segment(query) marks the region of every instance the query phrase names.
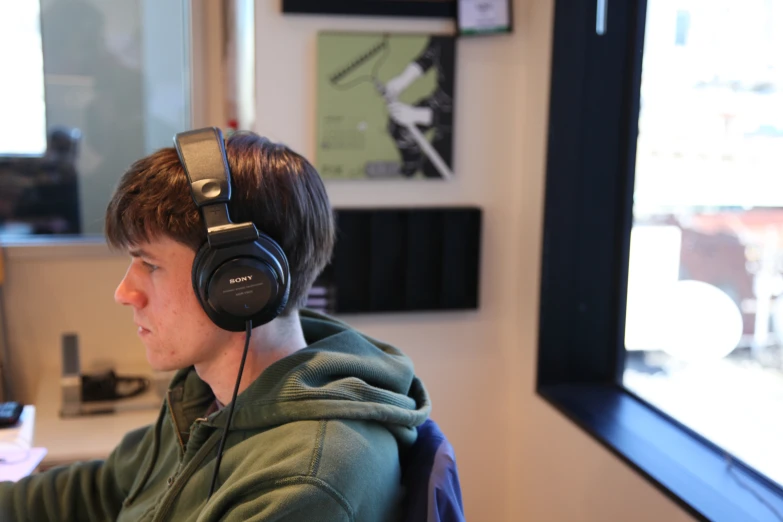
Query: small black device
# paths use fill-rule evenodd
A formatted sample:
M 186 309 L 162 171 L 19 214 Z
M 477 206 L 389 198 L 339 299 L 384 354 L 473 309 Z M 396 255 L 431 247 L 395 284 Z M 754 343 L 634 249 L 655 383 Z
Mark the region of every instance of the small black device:
M 19 420 L 23 410 L 23 404 L 16 402 L 4 402 L 0 404 L 0 428 L 3 428 L 15 426 Z
M 208 239 L 195 255 L 192 271 L 192 285 L 199 301 L 209 318 L 220 328 L 230 331 L 244 331 L 248 320 L 255 327 L 273 320 L 283 311 L 287 303 L 290 289 L 290 275 L 288 261 L 282 249 L 272 238 L 258 231 L 253 222 L 233 223 L 230 218 L 228 207 L 231 196 L 231 180 L 222 131 L 214 126 L 176 134 L 174 140 L 176 149 L 189 181 L 193 198 L 202 213 L 207 231 Z
M 141 376 L 125 376 L 117 375 L 113 369 L 96 374 L 88 375 L 82 375 L 81 379 L 82 391 L 81 389 L 82 402 L 86 403 L 90 402 L 113 401 L 134 397 L 140 395 L 149 388 L 150 382 L 148 378 Z

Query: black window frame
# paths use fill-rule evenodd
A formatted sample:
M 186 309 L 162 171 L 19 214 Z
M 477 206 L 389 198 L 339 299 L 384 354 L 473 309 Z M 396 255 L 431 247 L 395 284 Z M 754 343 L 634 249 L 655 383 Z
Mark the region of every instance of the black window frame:
M 541 275 L 538 361 L 536 393 L 698 519 L 721 521 L 782 520 L 783 489 L 737 459 L 727 465 L 725 451 L 623 388 L 625 307 L 633 196 L 633 172 L 635 167 L 646 0 L 605 1 L 606 31 L 601 36 L 596 32 L 598 1 L 556 0 L 554 18 Z

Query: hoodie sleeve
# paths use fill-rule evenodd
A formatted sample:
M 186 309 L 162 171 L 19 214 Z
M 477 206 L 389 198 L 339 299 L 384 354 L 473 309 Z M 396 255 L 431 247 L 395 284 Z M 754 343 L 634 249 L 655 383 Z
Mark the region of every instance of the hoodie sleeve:
M 123 502 L 140 470 L 142 458 L 151 445 L 152 429 L 148 426 L 128 433 L 105 461 L 100 460 L 76 463 L 69 466 L 58 467 L 26 477 L 16 482 L 0 482 L 0 521 L 34 521 L 39 522 L 72 520 L 87 521 L 103 521 L 116 519 Z
M 350 507 L 341 495 L 326 485 L 296 477 L 277 486 L 254 496 L 249 495 L 245 500 L 230 507 L 224 515 L 217 518 L 205 517 L 206 520 L 220 520 L 220 522 L 298 522 L 302 520 L 326 520 L 338 522 L 354 522 L 354 516 Z

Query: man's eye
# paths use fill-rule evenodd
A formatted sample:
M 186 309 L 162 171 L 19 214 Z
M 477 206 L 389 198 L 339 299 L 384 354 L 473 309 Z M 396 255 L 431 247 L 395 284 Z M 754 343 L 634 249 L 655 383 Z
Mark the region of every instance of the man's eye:
M 143 262 L 143 264 L 145 267 L 149 272 L 153 272 L 158 269 L 158 266 L 151 264 L 147 262 Z

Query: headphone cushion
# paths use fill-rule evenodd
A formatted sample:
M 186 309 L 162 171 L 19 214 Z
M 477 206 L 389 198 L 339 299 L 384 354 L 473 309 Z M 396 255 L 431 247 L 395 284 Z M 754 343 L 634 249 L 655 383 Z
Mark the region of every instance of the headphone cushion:
M 280 264 L 283 270 L 283 273 L 286 278 L 290 277 L 290 272 L 288 260 L 281 246 L 276 241 L 266 234 L 260 233 L 257 242 L 261 248 L 265 250 L 268 254 L 273 256 Z
M 202 302 L 202 295 L 198 285 L 199 275 L 202 269 L 203 262 L 210 250 L 209 241 L 205 241 L 196 253 L 192 266 L 191 277 L 192 288 L 202 306 L 206 307 L 206 303 Z

